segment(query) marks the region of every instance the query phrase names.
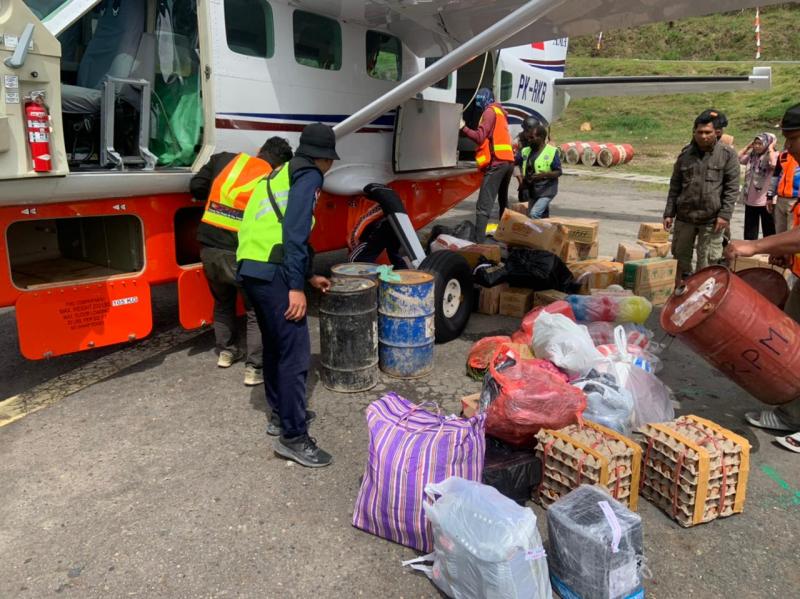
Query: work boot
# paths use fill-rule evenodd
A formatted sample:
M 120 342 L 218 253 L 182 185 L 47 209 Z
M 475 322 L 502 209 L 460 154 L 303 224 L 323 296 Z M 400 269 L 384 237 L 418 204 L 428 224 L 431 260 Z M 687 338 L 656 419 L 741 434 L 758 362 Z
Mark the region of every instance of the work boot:
M 267 428 L 266 432 L 268 436 L 279 436 L 281 433 L 281 428 L 279 415 L 275 412 L 272 412 Z M 306 425 L 308 426 L 316 417 L 316 413 L 311 410 L 306 410 Z
M 264 379 L 263 378 L 262 369 L 254 366 L 250 364 L 245 365 L 244 384 L 247 386 L 256 386 L 264 383 Z
M 283 457 L 294 461 L 306 467 L 317 468 L 328 466 L 333 462 L 333 457 L 328 453 L 317 446 L 315 439 L 306 434 L 295 438 L 289 439 L 282 436 L 275 439 L 273 446 L 275 453 Z
M 242 359 L 244 353 L 238 350 L 234 355 L 234 352 L 227 350 L 221 350 L 218 357 L 217 366 L 221 368 L 227 368 L 231 366 L 236 362 Z

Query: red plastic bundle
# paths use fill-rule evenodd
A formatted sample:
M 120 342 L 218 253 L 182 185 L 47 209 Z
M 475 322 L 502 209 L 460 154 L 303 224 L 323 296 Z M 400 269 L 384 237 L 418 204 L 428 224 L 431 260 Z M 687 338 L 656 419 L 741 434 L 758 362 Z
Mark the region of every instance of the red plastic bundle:
M 511 341 L 510 337 L 506 336 L 494 336 L 480 339 L 473 345 L 469 352 L 467 362 L 467 371 L 468 375 L 480 380 L 488 369 L 491 359 L 498 351 L 501 346 Z
M 488 369 L 493 381 L 486 383 L 496 388 L 496 395 L 490 403 L 487 412 L 486 433 L 515 446 L 532 446 L 535 434 L 542 428 L 559 429 L 579 421 L 580 417 L 586 406 L 586 396 L 582 391 L 566 382 L 563 374 L 557 374 L 541 366 L 541 360 L 517 360 L 514 365 L 502 367 L 510 361 L 505 352 L 499 351 L 492 359 Z
M 516 343 L 523 343 L 527 345 L 531 345 L 533 334 L 534 324 L 540 313 L 544 311 L 551 313 L 555 313 L 562 314 L 574 321 L 575 317 L 572 308 L 568 302 L 562 300 L 558 300 L 546 306 L 536 308 L 525 315 L 522 321 L 520 329 L 513 334 L 511 340 Z

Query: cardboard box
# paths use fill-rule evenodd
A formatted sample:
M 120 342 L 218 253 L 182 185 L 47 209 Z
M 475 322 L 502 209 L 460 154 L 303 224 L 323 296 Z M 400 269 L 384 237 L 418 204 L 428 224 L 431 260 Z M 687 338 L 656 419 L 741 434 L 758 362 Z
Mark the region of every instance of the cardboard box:
M 559 257 L 566 263 L 576 262 L 582 260 L 597 259 L 599 252 L 599 243 L 596 241 L 590 244 L 586 244 L 569 241 L 565 247 L 565 252 Z
M 645 286 L 637 288 L 634 292 L 635 295 L 643 297 L 650 301 L 653 306 L 661 306 L 665 304 L 674 291 L 675 285 L 674 281 L 653 286 Z
M 501 293 L 509 289 L 509 285 L 506 283 L 502 283 L 502 284 L 487 288 L 483 286 L 480 290 L 478 305 L 478 312 L 482 314 L 491 315 L 496 315 L 499 313 Z
M 493 244 L 474 244 L 457 251 L 457 253 L 464 257 L 472 269 L 476 268 L 482 257 L 496 264 L 501 261 L 501 250 L 500 246 Z
M 508 288 L 500 294 L 499 314 L 507 316 L 522 318 L 526 313 L 530 311 L 533 305 L 533 299 L 534 291 L 530 289 L 520 288 Z
M 561 226 L 548 220 L 533 220 L 511 210 L 506 210 L 494 235 L 495 239 L 511 245 L 516 245 L 549 251 L 559 256 L 563 253 L 567 240 L 566 230 Z
M 573 241 L 577 243 L 591 244 L 597 241 L 599 230 L 599 221 L 593 219 L 551 217 L 549 221 L 563 225 L 567 230 L 567 236 L 569 241 Z
M 533 306 L 536 307 L 545 306 L 557 301 L 566 299 L 567 294 L 560 291 L 550 289 L 552 290 L 536 291 L 534 294 Z
M 648 257 L 646 248 L 639 244 L 625 242 L 619 244 L 617 252 L 616 261 L 623 263 L 631 261 L 640 260 Z
M 514 203 L 509 205 L 509 209 L 510 209 L 520 214 L 527 216 L 528 214 L 528 204 L 525 202 Z
M 677 270 L 677 260 L 662 258 L 649 258 L 643 260 L 633 261 L 625 263 L 623 273 L 623 286 L 628 289 L 633 289 L 635 293 L 639 288 L 652 287 L 665 283 L 674 282 Z
M 632 290 L 624 289 L 609 289 L 590 289 L 590 295 L 594 296 L 609 297 L 629 297 L 634 295 L 634 292 Z
M 671 242 L 655 243 L 651 243 L 642 241 L 638 241 L 639 245 L 643 247 L 647 250 L 647 258 L 662 257 L 668 257 L 671 250 Z
M 619 284 L 623 269 L 623 264 L 616 262 L 604 260 L 588 260 L 579 262 L 568 264 L 569 268 L 577 282 L 581 284 L 581 293 L 585 294 L 589 294 L 591 289 L 604 289 L 614 284 Z
M 769 255 L 765 254 L 761 254 L 750 257 L 737 257 L 731 265 L 731 269 L 736 272 L 752 268 L 769 268 L 787 276 L 791 271 L 787 269 L 769 264 Z
M 638 237 L 640 241 L 651 243 L 663 243 L 669 241 L 669 232 L 664 229 L 663 223 L 659 222 L 652 222 L 648 223 L 641 223 Z

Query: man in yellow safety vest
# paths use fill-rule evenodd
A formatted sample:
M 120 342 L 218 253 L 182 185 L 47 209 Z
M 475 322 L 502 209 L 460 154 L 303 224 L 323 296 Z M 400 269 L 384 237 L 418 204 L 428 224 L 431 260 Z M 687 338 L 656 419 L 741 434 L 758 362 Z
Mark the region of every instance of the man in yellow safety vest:
M 238 272 L 256 313 L 264 344 L 264 378 L 266 398 L 272 412 L 267 433 L 276 436 L 273 448 L 277 454 L 307 467 L 323 467 L 332 463 L 332 456 L 317 446 L 315 441 L 308 433 L 308 425 L 314 414 L 306 408 L 306 383 L 310 362 L 310 339 L 306 315 L 305 285 L 307 281 L 314 287 L 325 292 L 330 288 L 330 281 L 320 276 L 310 276 L 312 258 L 309 239 L 314 223 L 314 209 L 323 184 L 323 176 L 339 158 L 335 149 L 335 135 L 332 127 L 319 123 L 307 125 L 301 135 L 296 154 L 290 162 L 272 172 L 257 185 L 244 213 L 237 252 Z
M 210 159 L 191 180 L 190 189 L 196 200 L 205 202 L 205 209 L 197 233 L 197 239 L 201 247 L 200 256 L 214 301 L 214 328 L 219 367 L 226 368 L 245 356 L 245 385 L 252 386 L 262 384 L 262 343 L 255 314 L 247 298 L 243 296 L 246 312 L 247 327 L 246 342 L 246 354 L 240 349 L 236 321 L 236 301 L 241 288 L 236 280 L 236 252 L 238 245 L 237 235 L 245 208 L 256 185 L 266 174 L 292 158 L 292 151 L 288 141 L 279 137 L 271 137 L 262 147 L 257 156 L 224 152 L 213 155 Z

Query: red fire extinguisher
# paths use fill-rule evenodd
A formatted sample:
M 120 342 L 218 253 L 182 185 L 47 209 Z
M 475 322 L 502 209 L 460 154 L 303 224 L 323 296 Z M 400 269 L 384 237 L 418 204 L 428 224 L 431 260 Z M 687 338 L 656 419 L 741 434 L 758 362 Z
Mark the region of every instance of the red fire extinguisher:
M 34 172 L 48 172 L 52 170 L 52 163 L 50 149 L 50 131 L 49 114 L 45 104 L 43 93 L 33 92 L 30 97 L 26 98 L 25 109 L 29 144 Z

